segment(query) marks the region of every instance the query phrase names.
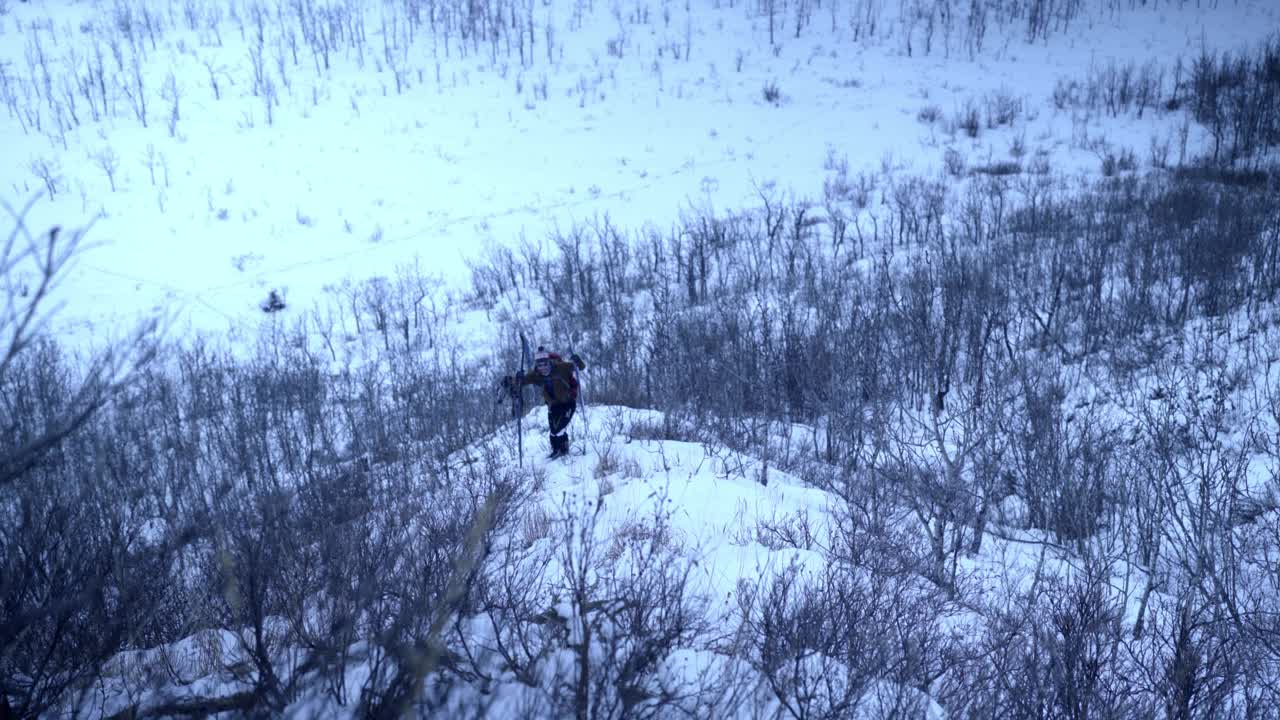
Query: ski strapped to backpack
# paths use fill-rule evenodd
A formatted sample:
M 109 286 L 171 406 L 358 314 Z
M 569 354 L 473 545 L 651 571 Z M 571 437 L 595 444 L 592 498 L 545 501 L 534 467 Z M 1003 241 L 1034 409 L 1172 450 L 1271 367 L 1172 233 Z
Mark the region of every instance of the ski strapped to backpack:
M 570 394 L 576 407 L 578 403 L 580 384 L 577 374 L 580 368 L 578 364 L 579 360 L 575 360 L 576 355 L 570 350 L 570 358 L 566 360 L 563 356 L 540 345 L 538 351 L 540 355 L 544 354 L 552 362 L 570 365 L 571 371 L 567 382 Z M 551 389 L 551 385 L 554 381 L 554 377 L 548 376 L 544 382 L 548 396 L 556 395 Z
M 584 423 L 588 422 L 586 400 L 581 390 L 581 386 L 577 376 L 579 372 L 585 371 L 585 364 L 579 365 L 581 361 L 576 352 L 575 348 L 577 333 L 570 335 L 569 346 L 570 358 L 573 359 L 574 370 L 573 375 L 575 387 L 575 407 L 583 413 L 583 419 Z
M 519 463 L 523 467 L 523 440 L 522 421 L 524 413 L 524 397 L 522 380 L 530 364 L 530 357 L 529 344 L 522 332 L 520 335 L 521 355 L 519 371 L 515 376 L 507 376 L 502 383 L 502 392 L 497 400 L 500 404 L 505 398 L 511 401 L 512 413 L 517 425 L 517 443 Z
M 524 399 L 523 386 L 518 379 L 515 385 L 516 398 L 513 404 L 513 409 L 516 415 L 517 423 L 517 440 L 519 464 L 523 466 L 523 443 L 522 420 L 524 412 Z M 528 341 L 522 332 L 520 336 L 521 350 L 521 360 L 519 374 L 517 378 L 523 378 L 528 366 L 530 355 Z

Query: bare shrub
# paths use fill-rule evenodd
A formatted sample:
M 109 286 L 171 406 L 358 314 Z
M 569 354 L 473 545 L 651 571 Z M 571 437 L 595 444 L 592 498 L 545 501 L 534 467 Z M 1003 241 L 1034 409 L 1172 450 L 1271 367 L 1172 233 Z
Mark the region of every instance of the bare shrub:
M 101 169 L 108 180 L 111 192 L 116 192 L 116 177 L 120 164 L 120 158 L 113 148 L 108 146 L 101 149 L 91 154 L 91 157 L 97 166 Z
M 1149 148 L 1149 160 L 1153 168 L 1164 169 L 1168 167 L 1168 163 L 1170 150 L 1170 141 L 1166 139 L 1162 140 L 1153 135 L 1150 141 Z
M 579 506 L 565 502 L 554 532 L 555 548 L 543 547 L 534 555 L 507 552 L 494 581 L 487 584 L 481 601 L 495 634 L 486 647 L 501 669 L 525 680 L 531 690 L 529 704 L 540 716 L 593 717 L 594 711 L 609 717 L 624 717 L 638 712 L 701 715 L 712 710 L 732 710 L 738 692 L 715 665 L 690 673 L 666 674 L 664 666 L 686 648 L 709 647 L 712 638 L 704 604 L 691 591 L 688 559 L 683 558 L 660 515 L 627 523 L 608 539 L 597 536 L 602 501 L 597 497 Z M 551 560 L 560 570 L 549 578 L 536 570 Z
M 1010 479 L 1016 492 L 1028 505 L 1030 526 L 1048 531 L 1061 542 L 1079 542 L 1094 535 L 1104 520 L 1112 451 L 1106 439 L 1109 434 L 1099 419 L 1086 417 L 1083 421 L 1063 410 L 1066 389 L 1057 384 L 1028 383 L 1022 396 L 1023 401 L 1015 417 L 1017 426 L 1023 430 L 1013 448 Z
M 774 105 L 778 105 L 781 103 L 782 95 L 776 81 L 771 80 L 766 83 L 762 89 L 762 96 L 767 103 Z
M 169 137 L 176 137 L 177 126 L 181 118 L 180 104 L 183 92 L 174 74 L 170 71 L 161 87 L 161 98 L 170 102 L 170 110 L 167 120 L 167 126 Z
M 63 187 L 64 179 L 61 173 L 60 167 L 56 160 L 45 156 L 40 156 L 32 159 L 28 165 L 29 170 L 42 182 L 50 199 L 54 199 Z
M 1078 82 L 1060 76 L 1055 83 L 1055 86 L 1051 96 L 1052 102 L 1057 110 L 1064 110 L 1077 107 L 1080 101 L 1080 86 Z
M 1280 143 L 1280 101 L 1275 100 L 1280 93 L 1280 75 L 1273 70 L 1280 61 L 1280 36 L 1272 36 L 1252 55 L 1245 53 L 1216 56 L 1204 50 L 1193 64 L 1191 82 L 1191 110 L 1196 120 L 1206 127 L 1214 141 L 1212 160 L 1229 164 Z
M 948 175 L 955 178 L 963 177 L 966 173 L 967 165 L 963 154 L 953 148 L 948 148 L 944 155 L 944 167 Z
M 1021 163 L 1014 161 L 1001 161 L 982 165 L 977 165 L 970 168 L 970 173 L 997 176 L 1003 176 L 1020 174 L 1023 169 Z
M 1112 177 L 1122 172 L 1133 172 L 1137 170 L 1137 161 L 1133 150 L 1129 148 L 1122 148 L 1117 152 L 1108 149 L 1104 152 L 1101 162 L 1101 170 L 1104 177 Z
M 4 203 L 14 225 L 0 249 L 0 280 L 6 300 L 0 319 L 0 410 L 6 419 L 6 432 L 0 443 L 0 487 L 5 488 L 0 505 L 0 539 L 8 550 L 0 559 L 0 577 L 28 579 L 0 585 L 0 707 L 18 717 L 37 717 L 85 700 L 76 694 L 95 680 L 103 664 L 133 639 L 153 640 L 163 636 L 164 619 L 152 620 L 171 599 L 163 590 L 163 574 L 187 540 L 177 533 L 140 540 L 148 519 L 155 516 L 143 496 L 124 490 L 104 467 L 93 469 L 102 455 L 81 440 L 89 432 L 117 447 L 130 444 L 137 428 L 125 429 L 101 419 L 102 412 L 127 390 L 155 355 L 154 323 L 142 326 L 135 334 L 82 361 L 69 358 L 42 335 L 52 310 L 49 293 L 83 249 L 84 230 L 65 232 L 56 227 L 37 237 L 25 223 L 34 201 L 17 211 Z
M 956 126 L 962 129 L 969 138 L 977 138 L 981 131 L 982 126 L 977 103 L 970 98 L 957 113 L 954 119 Z
M 1096 713 L 1104 717 L 1131 717 L 1155 713 L 1154 700 L 1142 692 L 1137 680 L 1144 675 L 1129 665 L 1121 626 L 1122 606 L 1110 592 L 1108 566 L 1096 560 L 1088 560 L 1083 571 L 1068 578 L 1041 578 L 1039 568 L 1030 593 L 1018 595 L 1014 605 L 996 614 L 960 656 L 960 671 L 947 674 L 941 694 L 948 707 L 962 708 L 965 713 L 1016 716 L 1046 712 L 1065 717 Z M 971 658 L 985 658 L 975 663 Z
M 747 644 L 743 649 L 754 670 L 761 676 L 770 696 L 789 718 L 849 716 L 856 708 L 870 706 L 874 685 L 885 680 L 907 687 L 918 687 L 939 672 L 943 647 L 927 619 L 937 598 L 904 578 L 892 579 L 872 574 L 867 576 L 852 569 L 835 567 L 814 578 L 792 565 L 772 580 L 739 586 L 738 595 Z M 903 692 L 891 701 L 897 712 L 909 715 L 920 712 L 921 696 Z
M 1023 109 L 1023 103 L 1021 99 L 1015 97 L 1007 91 L 1001 91 L 996 93 L 988 95 L 984 98 L 984 104 L 987 127 L 992 129 L 1013 124 L 1022 113 Z

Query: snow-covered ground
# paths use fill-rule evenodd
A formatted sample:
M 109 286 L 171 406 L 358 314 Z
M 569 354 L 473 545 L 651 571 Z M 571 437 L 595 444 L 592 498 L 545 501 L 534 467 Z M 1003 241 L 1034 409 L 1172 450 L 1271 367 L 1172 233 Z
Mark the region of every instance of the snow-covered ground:
M 1173 63 L 1201 51 L 1250 46 L 1280 25 L 1280 8 L 1269 0 L 1142 6 L 1086 3 L 1085 15 L 1046 41 L 1026 42 L 1022 23 L 990 27 L 982 51 L 970 54 L 963 28 L 937 29 L 926 56 L 922 28 L 915 28 L 910 55 L 896 8 L 887 3 L 835 3 L 817 8 L 797 38 L 792 16 L 780 18 L 773 52 L 763 6 L 747 2 L 535 3 L 532 58 L 483 46 L 465 56 L 423 30 L 412 40 L 386 23 L 401 16 L 394 4 L 350 3 L 366 25 L 367 47 L 334 50 L 328 71 L 297 37 L 283 6 L 245 2 L 6 2 L 0 14 L 0 62 L 12 100 L 0 119 L 0 188 L 15 207 L 47 187 L 36 167 L 47 168 L 55 193 L 30 216 L 34 227 L 94 223 L 91 239 L 102 246 L 87 255 L 61 289 L 61 334 L 121 324 L 158 309 L 181 316 L 174 334 L 197 328 L 221 336 L 257 316 L 259 304 L 274 287 L 302 308 L 323 302 L 326 286 L 383 275 L 411 263 L 454 284 L 466 281 L 466 262 L 488 245 L 542 240 L 551 229 L 607 214 L 621 228 L 666 227 L 687 207 L 734 210 L 757 203 L 761 193 L 821 201 L 823 182 L 845 166 L 849 176 L 939 172 L 948 149 L 973 166 L 1012 160 L 1047 162 L 1055 171 L 1098 173 L 1100 140 L 1132 151 L 1145 167 L 1153 139 L 1177 147 L 1182 113 L 1108 116 L 1056 109 L 1050 97 L 1059 78 L 1079 81 L 1112 63 L 1157 63 L 1171 88 Z M 1021 107 L 1014 123 L 968 137 L 953 124 L 965 104 L 1003 95 Z M 95 52 L 105 55 L 108 110 L 91 112 L 78 87 L 89 80 Z M 148 104 L 145 128 L 130 103 L 134 52 Z M 252 8 L 265 12 L 260 73 L 255 72 Z M 855 22 L 869 7 L 880 21 L 874 30 Z M 46 81 L 55 100 L 35 101 Z M 136 52 L 121 28 L 129 25 L 138 41 Z M 764 98 L 770 83 L 779 91 L 775 103 Z
M 981 50 L 971 53 L 960 30 L 937 31 L 926 54 L 922 27 L 906 32 L 893 3 L 862 2 L 819 6 L 799 34 L 787 15 L 771 48 L 765 4 L 712 2 L 529 3 L 534 29 L 531 59 L 481 43 L 463 56 L 424 30 L 410 41 L 399 2 L 337 4 L 365 21 L 367 45 L 335 49 L 327 70 L 304 44 L 295 55 L 287 36 L 289 4 L 186 2 L 0 2 L 0 60 L 7 110 L 0 117 L 2 195 L 14 208 L 51 189 L 28 217 L 33 229 L 92 223 L 91 248 L 58 288 L 54 335 L 69 340 L 92 338 L 153 313 L 169 313 L 176 340 L 203 333 L 220 342 L 255 338 L 268 291 L 281 291 L 293 311 L 326 303 L 341 286 L 415 266 L 456 297 L 468 285 L 468 260 L 604 215 L 624 229 L 670 228 L 685 209 L 731 211 L 756 205 L 762 196 L 823 201 L 824 183 L 945 174 L 948 153 L 970 167 L 1013 161 L 1070 175 L 1098 175 L 1102 156 L 1128 148 L 1148 168 L 1153 145 L 1169 144 L 1176 158 L 1184 126 L 1191 155 L 1204 145 L 1203 132 L 1180 112 L 1092 114 L 1054 104 L 1054 85 L 1116 64 L 1156 62 L 1170 91 L 1173 67 L 1202 51 L 1250 47 L 1280 28 L 1280 5 L 1269 0 L 1200 4 L 1091 3 L 1072 26 L 1029 44 L 1021 25 L 993 26 Z M 554 588 L 565 568 L 553 561 L 567 528 L 592 516 L 602 546 L 636 528 L 662 526 L 714 618 L 732 620 L 745 583 L 761 583 L 791 568 L 820 575 L 839 499 L 776 467 L 702 443 L 655 439 L 634 428 L 662 424 L 656 412 L 591 405 L 570 428 L 582 453 L 558 462 L 543 461 L 545 425 L 538 411 L 524 425 L 524 446 L 537 492 L 513 526 L 523 553 L 546 560 L 542 581 Z M 979 633 L 985 607 L 1080 571 L 1077 555 L 1019 520 L 1026 511 L 1013 498 L 994 515 L 982 553 L 961 558 L 958 573 L 977 588 L 941 622 L 958 635 Z M 1143 570 L 1116 555 L 1104 580 L 1130 621 L 1151 585 Z M 91 99 L 68 109 L 97 52 L 103 53 L 114 105 L 97 121 Z M 496 327 L 483 312 L 455 313 L 462 350 L 484 354 Z M 245 642 L 212 632 L 169 649 L 179 656 L 201 643 L 241 653 Z M 255 70 L 254 7 L 266 13 L 260 71 Z M 983 120 L 975 138 L 955 125 L 970 102 Z M 1002 100 L 1014 119 L 988 128 L 985 111 Z M 139 77 L 149 104 L 145 127 L 132 107 Z M 295 710 L 299 716 L 336 711 L 307 697 Z M 869 7 L 878 8 L 875 30 L 854 22 Z M 904 510 L 889 522 L 913 529 L 917 520 Z M 510 430 L 478 442 L 513 446 Z M 142 25 L 148 12 L 162 28 L 152 37 Z M 881 198 L 872 190 L 862 210 L 873 213 Z M 1250 468 L 1263 486 L 1274 469 Z M 144 651 L 119 660 L 148 662 Z M 137 42 L 123 40 L 126 20 Z M 212 675 L 199 688 L 217 689 Z

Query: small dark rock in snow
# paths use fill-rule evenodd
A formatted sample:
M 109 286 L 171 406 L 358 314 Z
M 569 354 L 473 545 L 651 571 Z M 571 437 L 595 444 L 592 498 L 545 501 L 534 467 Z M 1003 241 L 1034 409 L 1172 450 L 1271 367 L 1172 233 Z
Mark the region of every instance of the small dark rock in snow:
M 263 301 L 260 306 L 264 313 L 272 313 L 277 312 L 286 308 L 286 304 L 277 290 L 272 289 L 269 293 L 267 299 Z

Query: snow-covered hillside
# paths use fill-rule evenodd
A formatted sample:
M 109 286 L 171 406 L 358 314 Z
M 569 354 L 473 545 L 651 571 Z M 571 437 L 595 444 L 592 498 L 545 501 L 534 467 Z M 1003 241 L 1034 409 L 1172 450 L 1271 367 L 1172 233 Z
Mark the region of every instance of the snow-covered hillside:
M 596 405 L 578 431 L 580 449 L 567 459 L 543 460 L 544 431 L 525 422 L 526 470 L 533 482 L 506 530 L 488 541 L 484 591 L 490 607 L 464 623 L 470 648 L 493 675 L 483 697 L 468 692 L 449 701 L 459 714 L 510 717 L 557 716 L 557 695 L 575 682 L 579 658 L 573 646 L 592 634 L 592 682 L 628 682 L 653 699 L 670 692 L 665 712 L 705 712 L 722 717 L 735 711 L 775 714 L 778 701 L 725 682 L 754 673 L 746 657 L 733 657 L 731 626 L 773 577 L 797 573 L 806 578 L 822 576 L 827 562 L 835 498 L 775 469 L 761 485 L 761 463 L 695 443 L 660 438 L 664 418 L 652 412 Z M 251 635 L 224 632 L 218 641 L 186 639 L 171 647 L 127 656 L 102 689 L 102 702 L 91 711 L 112 714 L 128 703 L 139 703 L 140 711 L 193 695 L 234 695 L 238 685 L 221 668 L 251 661 Z M 159 686 L 153 696 L 144 688 L 161 651 L 177 658 L 194 690 Z M 922 710 L 933 706 L 922 694 L 887 684 L 864 697 L 865 717 L 878 717 L 877 703 L 903 703 Z M 460 468 L 495 450 L 506 463 L 515 463 L 513 426 L 454 458 Z M 287 715 L 341 717 L 357 710 L 308 693 L 285 711 Z M 354 660 L 347 677 L 349 696 L 358 698 L 370 668 Z M 285 677 L 298 672 L 306 653 L 281 652 L 277 664 Z M 528 665 L 503 668 L 503 653 L 514 653 Z M 532 630 L 512 625 L 515 618 L 542 624 Z M 520 671 L 533 672 L 542 682 L 530 686 Z M 521 633 L 522 647 L 503 647 Z M 620 698 L 600 698 L 604 706 Z
M 1109 0 L 623 0 L 278 0 L 0 0 L 0 179 L 10 220 L 0 262 L 0 717 L 978 718 L 1259 718 L 1280 708 L 1280 444 L 1280 6 L 1267 0 L 1162 3 Z M 586 357 L 570 457 L 546 460 L 548 418 L 537 404 L 517 424 L 499 378 L 522 366 L 519 336 Z
M 482 246 L 541 242 L 551 229 L 607 214 L 622 227 L 669 226 L 684 208 L 734 210 L 758 204 L 763 187 L 786 197 L 822 201 L 824 186 L 883 187 L 886 173 L 934 175 L 948 162 L 968 168 L 1010 163 L 1097 175 L 1102 159 L 1131 151 L 1140 166 L 1149 167 L 1156 145 L 1173 161 L 1204 146 L 1204 131 L 1192 123 L 1188 151 L 1180 148 L 1181 113 L 1073 107 L 1066 99 L 1111 72 L 1134 84 L 1159 72 L 1150 105 L 1168 99 L 1199 53 L 1251 47 L 1280 26 L 1279 8 L 1267 0 L 1208 3 L 994 3 L 977 19 L 954 3 L 826 2 L 552 2 L 485 5 L 357 2 L 8 2 L 0 13 L 0 65 L 6 111 L 0 115 L 1 184 L 13 206 L 40 192 L 54 196 L 33 209 L 33 226 L 94 224 L 93 240 L 105 247 L 88 255 L 64 285 L 64 334 L 76 323 L 126 324 L 142 311 L 178 312 L 185 327 L 226 334 L 252 317 L 272 287 L 302 308 L 329 301 L 329 288 L 413 266 L 453 283 Z M 504 25 L 484 31 L 496 12 Z M 1034 12 L 1046 13 L 1040 38 Z

